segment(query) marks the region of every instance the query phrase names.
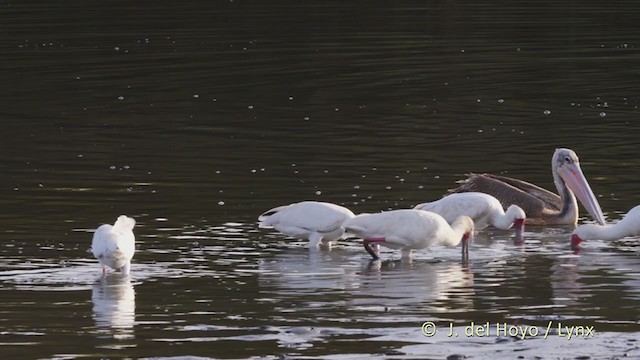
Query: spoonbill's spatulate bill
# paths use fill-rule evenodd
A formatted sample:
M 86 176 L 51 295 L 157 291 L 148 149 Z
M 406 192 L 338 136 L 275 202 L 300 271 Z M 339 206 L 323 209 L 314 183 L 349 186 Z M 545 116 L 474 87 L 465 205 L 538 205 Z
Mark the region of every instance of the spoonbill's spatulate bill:
M 560 148 L 555 150 L 552 160 L 552 172 L 558 195 L 525 181 L 507 177 L 489 174 L 472 174 L 468 179 L 460 181 L 461 185 L 456 189 L 449 191 L 454 193 L 471 192 L 481 192 L 489 194 L 497 198 L 504 207 L 514 204 L 522 208 L 527 216 L 527 223 L 534 225 L 563 224 L 576 225 L 579 212 L 576 197 L 595 220 L 602 225 L 606 224 L 599 204 L 588 183 L 581 169 L 578 157 L 573 150 L 565 148 Z
M 451 225 L 458 217 L 463 215 L 469 217 L 473 220 L 475 229 L 480 230 L 485 228 L 490 225 L 503 230 L 515 227 L 517 238 L 522 238 L 524 230 L 526 215 L 523 209 L 516 205 L 510 205 L 505 212 L 499 201 L 494 197 L 486 193 L 474 192 L 466 192 L 462 193 L 453 193 L 435 201 L 416 205 L 414 209 L 430 211 L 439 214 Z
M 473 235 L 474 227 L 472 219 L 466 216 L 461 216 L 449 225 L 445 219 L 439 215 L 431 212 L 413 209 L 402 209 L 370 214 L 360 214 L 347 221 L 345 225 L 346 231 L 362 238 L 365 249 L 375 260 L 379 259 L 377 252 L 370 247 L 374 245 L 380 245 L 394 249 L 400 249 L 404 258 L 409 258 L 413 249 L 423 249 L 435 244 L 439 244 L 451 247 L 457 246 L 462 240 L 463 259 L 468 253 L 468 239 Z
M 610 225 L 584 224 L 577 227 L 572 234 L 571 243 L 573 247 L 578 247 L 583 241 L 590 240 L 606 240 L 611 241 L 630 236 L 640 236 L 640 204 L 630 210 L 620 221 L 614 224 Z
M 321 245 L 330 247 L 332 243 L 342 238 L 345 232 L 344 223 L 355 216 L 351 210 L 335 204 L 323 202 L 309 201 L 305 201 L 277 207 L 265 212 L 258 217 L 260 227 L 271 227 L 288 236 L 301 239 L 309 239 L 309 248 L 316 248 Z
M 130 271 L 131 261 L 135 252 L 135 237 L 132 231 L 136 223 L 134 219 L 121 214 L 117 219 L 114 225 L 104 224 L 97 228 L 93 236 L 91 249 L 93 254 L 99 261 L 102 266 L 103 274 L 106 274 L 107 266 L 115 270 L 120 270 L 123 274 L 128 275 Z

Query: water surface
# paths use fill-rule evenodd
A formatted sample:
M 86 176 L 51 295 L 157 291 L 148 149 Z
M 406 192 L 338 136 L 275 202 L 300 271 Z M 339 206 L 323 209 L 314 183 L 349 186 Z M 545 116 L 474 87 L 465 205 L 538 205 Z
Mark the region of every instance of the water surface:
M 330 251 L 308 251 L 305 243 L 256 226 L 257 215 L 273 207 L 304 199 L 339 203 L 358 213 L 404 208 L 440 197 L 468 172 L 496 172 L 518 177 L 554 190 L 548 163 L 556 146 L 575 149 L 608 220 L 614 222 L 637 203 L 638 95 L 637 6 L 630 2 L 539 2 L 517 7 L 507 1 L 490 4 L 448 2 L 437 4 L 250 2 L 236 0 L 225 2 L 41 2 L 3 2 L 0 17 L 3 82 L 1 97 L 0 228 L 1 352 L 10 357 L 49 358 L 96 357 L 162 358 L 196 356 L 219 358 L 445 358 L 456 353 L 474 358 L 639 357 L 640 292 L 637 237 L 614 242 L 591 241 L 577 254 L 567 247 L 572 227 L 527 228 L 525 244 L 513 244 L 512 232 L 487 229 L 476 236 L 468 265 L 460 261 L 459 249 L 434 248 L 416 253 L 411 263 L 401 261 L 397 252 L 383 251 L 383 262 L 371 263 L 356 238 L 344 241 Z M 113 273 L 104 278 L 88 250 L 92 231 L 102 223 L 111 223 L 122 213 L 136 218 L 137 251 L 129 279 Z M 450 325 L 462 335 L 471 322 L 530 326 L 545 331 L 551 320 L 555 330 L 550 336 L 523 339 L 492 333 L 489 337 L 446 336 Z M 561 324 L 595 328 L 594 337 L 567 339 L 554 327 Z M 419 326 L 428 321 L 439 326 L 436 336 L 424 337 Z M 587 214 L 579 222 L 593 221 Z

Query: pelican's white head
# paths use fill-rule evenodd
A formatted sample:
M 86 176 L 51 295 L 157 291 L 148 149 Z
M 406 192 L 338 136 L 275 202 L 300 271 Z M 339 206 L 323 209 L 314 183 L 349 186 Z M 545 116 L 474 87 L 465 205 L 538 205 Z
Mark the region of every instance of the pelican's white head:
M 565 148 L 559 148 L 555 150 L 552 160 L 552 165 L 554 176 L 554 180 L 559 193 L 562 197 L 563 188 L 562 181 L 566 186 L 582 204 L 587 211 L 599 224 L 604 225 L 605 223 L 604 217 L 598 201 L 584 175 L 581 169 L 579 160 L 577 155 L 573 150 Z

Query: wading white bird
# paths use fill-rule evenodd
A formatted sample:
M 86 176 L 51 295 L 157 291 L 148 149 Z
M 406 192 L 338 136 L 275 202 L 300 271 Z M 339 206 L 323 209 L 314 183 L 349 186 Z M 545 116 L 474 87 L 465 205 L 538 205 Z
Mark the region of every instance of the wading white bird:
M 430 211 L 439 214 L 450 224 L 460 216 L 464 215 L 470 217 L 474 223 L 475 230 L 481 230 L 491 225 L 499 229 L 506 230 L 514 226 L 516 231 L 516 238 L 522 238 L 524 230 L 526 215 L 523 209 L 516 205 L 510 205 L 505 212 L 499 201 L 494 197 L 486 193 L 474 192 L 465 192 L 463 193 L 453 193 L 435 201 L 416 205 L 414 209 Z
M 304 201 L 274 208 L 262 214 L 258 217 L 260 227 L 271 227 L 288 236 L 296 238 L 309 240 L 309 248 L 316 248 L 322 245 L 327 247 L 331 247 L 332 243 L 342 238 L 345 232 L 344 223 L 355 216 L 352 211 L 344 207 L 331 203 L 312 201 Z
M 570 149 L 560 148 L 555 150 L 552 160 L 552 173 L 559 195 L 553 193 L 535 185 L 518 179 L 488 174 L 472 174 L 468 179 L 460 181 L 461 185 L 456 189 L 449 191 L 454 193 L 473 192 L 481 192 L 489 194 L 497 198 L 504 207 L 514 204 L 520 206 L 525 212 L 527 216 L 527 223 L 533 225 L 564 224 L 577 224 L 578 212 L 577 198 L 596 221 L 602 225 L 605 223 L 601 208 L 582 171 L 576 153 Z
M 400 249 L 403 258 L 410 258 L 412 249 L 423 249 L 435 244 L 439 244 L 451 247 L 457 246 L 462 240 L 462 246 L 463 260 L 468 254 L 468 239 L 473 236 L 474 227 L 473 220 L 466 216 L 461 216 L 449 225 L 445 219 L 437 214 L 421 210 L 411 209 L 403 209 L 371 214 L 360 214 L 347 221 L 345 225 L 346 231 L 362 238 L 365 249 L 376 260 L 380 259 L 376 251 L 370 247 L 374 245 L 380 245 L 394 249 Z
M 131 261 L 135 252 L 135 237 L 132 231 L 136 223 L 134 219 L 121 214 L 117 219 L 114 225 L 104 224 L 97 228 L 93 236 L 91 249 L 93 254 L 99 261 L 102 266 L 103 274 L 107 272 L 106 266 L 116 270 L 120 270 L 124 275 L 128 275 L 130 271 Z
M 640 204 L 630 210 L 620 221 L 614 224 L 610 225 L 584 224 L 577 227 L 573 232 L 571 239 L 572 248 L 579 247 L 582 242 L 588 240 L 606 240 L 611 241 L 630 236 L 640 236 Z

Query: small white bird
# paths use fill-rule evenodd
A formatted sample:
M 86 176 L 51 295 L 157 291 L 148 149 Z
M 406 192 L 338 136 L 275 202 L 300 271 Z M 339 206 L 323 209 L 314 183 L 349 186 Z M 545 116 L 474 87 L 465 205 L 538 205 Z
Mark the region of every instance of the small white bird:
M 454 220 L 463 215 L 472 218 L 476 230 L 481 230 L 491 225 L 499 229 L 506 230 L 514 226 L 516 231 L 516 237 L 520 239 L 523 235 L 526 215 L 523 209 L 516 205 L 510 205 L 505 212 L 500 202 L 494 197 L 486 193 L 474 192 L 465 192 L 461 193 L 453 193 L 435 201 L 416 205 L 414 209 L 426 210 L 439 214 L 451 225 Z
M 316 248 L 322 245 L 330 247 L 332 243 L 343 237 L 345 232 L 344 223 L 355 216 L 352 211 L 344 207 L 331 203 L 311 201 L 304 201 L 274 208 L 264 213 L 258 217 L 260 227 L 271 227 L 288 236 L 301 239 L 309 239 L 309 248 Z
M 474 228 L 473 220 L 466 216 L 461 216 L 449 225 L 443 217 L 432 212 L 413 209 L 403 209 L 371 214 L 360 214 L 347 221 L 345 225 L 346 231 L 362 238 L 365 249 L 376 261 L 380 258 L 371 245 L 382 245 L 394 249 L 400 249 L 404 258 L 410 258 L 412 249 L 423 249 L 435 244 L 440 244 L 451 247 L 457 246 L 462 240 L 463 259 L 468 255 L 468 239 L 473 236 Z
M 640 236 L 640 205 L 633 208 L 617 223 L 610 225 L 584 224 L 577 227 L 573 232 L 571 239 L 571 244 L 574 248 L 579 247 L 582 242 L 586 240 L 606 240 L 610 241 L 619 239 L 630 236 Z
M 102 266 L 103 274 L 107 272 L 106 266 L 121 271 L 124 275 L 128 275 L 130 271 L 131 260 L 135 252 L 135 237 L 132 231 L 136 223 L 134 219 L 121 214 L 117 219 L 114 225 L 104 224 L 97 228 L 93 236 L 91 249 L 93 254 L 99 261 Z

